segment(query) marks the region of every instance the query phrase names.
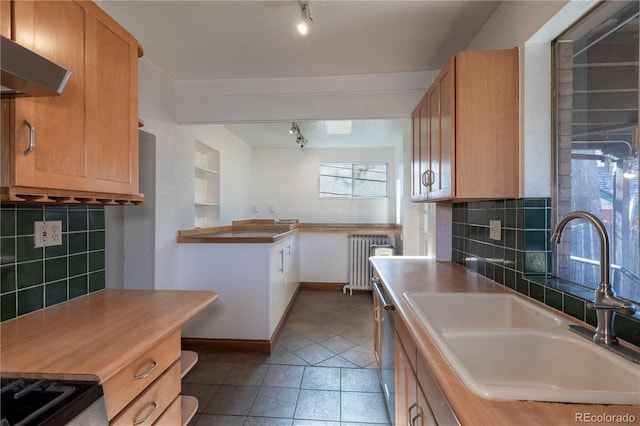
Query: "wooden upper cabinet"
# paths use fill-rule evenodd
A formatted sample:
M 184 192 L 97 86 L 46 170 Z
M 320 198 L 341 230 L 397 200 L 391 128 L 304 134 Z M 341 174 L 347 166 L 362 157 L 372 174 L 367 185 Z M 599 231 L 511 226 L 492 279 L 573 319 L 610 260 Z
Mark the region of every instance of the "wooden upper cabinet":
M 15 41 L 54 62 L 73 71 L 72 75 L 62 95 L 55 97 L 16 98 L 13 140 L 14 173 L 12 184 L 19 186 L 84 190 L 86 171 L 85 154 L 86 150 L 85 129 L 86 120 L 85 105 L 85 53 L 84 49 L 85 13 L 81 6 L 72 2 L 44 2 L 18 1 L 13 4 L 15 20 L 14 33 Z M 30 142 L 30 131 L 34 132 L 35 145 L 31 153 L 25 154 Z
M 137 41 L 111 18 L 92 2 L 80 1 L 35 1 L 21 0 L 12 2 L 2 1 L 3 17 L 9 3 L 13 14 L 12 34 L 15 41 L 71 71 L 72 75 L 62 95 L 51 97 L 24 97 L 3 101 L 3 118 L 10 118 L 11 131 L 2 134 L 3 155 L 2 168 L 3 201 L 8 201 L 21 192 L 45 195 L 55 189 L 56 201 L 64 200 L 59 195 L 65 191 L 82 193 L 76 199 L 91 199 L 91 192 L 103 200 L 123 195 L 130 200 L 139 200 L 138 175 L 137 99 L 138 93 Z M 33 133 L 36 146 L 26 154 Z
M 11 38 L 11 4 L 7 1 L 2 1 L 0 4 L 0 35 L 1 35 L 7 38 Z
M 87 75 L 87 126 L 88 156 L 90 177 L 98 183 L 97 191 L 133 194 L 138 192 L 138 45 L 134 38 L 100 9 L 94 6 L 88 15 L 87 24 L 88 36 L 86 41 L 87 63 L 92 72 Z
M 506 198 L 515 198 L 519 196 L 519 96 L 518 53 L 517 49 L 482 51 L 464 51 L 456 53 L 445 65 L 427 92 L 428 116 L 428 141 L 429 161 L 425 171 L 423 166 L 423 185 L 426 189 L 426 196 L 414 197 L 414 201 L 462 200 Z M 417 158 L 414 151 L 413 163 L 424 163 L 424 157 Z

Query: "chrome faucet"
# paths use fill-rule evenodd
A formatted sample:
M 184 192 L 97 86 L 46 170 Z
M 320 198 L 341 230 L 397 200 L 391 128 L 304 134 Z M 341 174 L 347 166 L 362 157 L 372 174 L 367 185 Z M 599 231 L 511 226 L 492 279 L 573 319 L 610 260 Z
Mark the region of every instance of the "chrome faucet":
M 562 232 L 568 222 L 576 218 L 583 219 L 593 224 L 598 233 L 600 241 L 600 281 L 595 293 L 594 303 L 586 305 L 596 311 L 597 325 L 593 338 L 594 342 L 609 346 L 619 344 L 613 328 L 615 313 L 631 316 L 636 312 L 636 307 L 628 301 L 616 297 L 610 283 L 609 239 L 604 224 L 595 216 L 585 211 L 576 211 L 569 213 L 560 219 L 554 230 L 551 241 L 557 245 L 560 241 Z M 587 330 L 577 326 L 569 328 L 583 335 L 593 334 Z M 583 330 L 574 329 L 579 328 Z

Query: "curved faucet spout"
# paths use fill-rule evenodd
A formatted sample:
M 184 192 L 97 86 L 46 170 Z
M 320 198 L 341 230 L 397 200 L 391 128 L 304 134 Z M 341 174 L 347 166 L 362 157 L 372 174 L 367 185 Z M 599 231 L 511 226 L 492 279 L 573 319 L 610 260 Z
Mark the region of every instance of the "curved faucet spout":
M 566 225 L 573 219 L 582 219 L 592 223 L 598 232 L 600 243 L 600 282 L 606 286 L 610 291 L 610 272 L 609 249 L 610 245 L 608 235 L 605 226 L 597 217 L 590 213 L 583 211 L 575 211 L 567 214 L 559 220 L 554 230 L 551 240 L 556 245 L 560 243 L 561 235 Z

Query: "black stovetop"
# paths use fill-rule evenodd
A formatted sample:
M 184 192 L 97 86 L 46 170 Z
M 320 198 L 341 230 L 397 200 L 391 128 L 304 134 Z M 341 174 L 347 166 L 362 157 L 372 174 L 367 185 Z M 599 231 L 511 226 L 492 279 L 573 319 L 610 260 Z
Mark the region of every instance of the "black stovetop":
M 96 401 L 103 396 L 102 386 L 96 381 L 9 378 L 3 377 L 0 380 L 0 426 L 35 425 L 64 425 Z

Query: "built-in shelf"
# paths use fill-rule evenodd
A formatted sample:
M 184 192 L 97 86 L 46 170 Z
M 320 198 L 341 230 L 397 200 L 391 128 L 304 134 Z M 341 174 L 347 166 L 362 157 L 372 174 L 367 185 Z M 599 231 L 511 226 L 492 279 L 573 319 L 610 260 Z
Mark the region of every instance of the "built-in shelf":
M 194 227 L 209 227 L 219 225 L 220 215 L 220 152 L 201 142 L 195 140 L 194 149 Z
M 181 379 L 185 377 L 185 376 L 196 364 L 198 360 L 198 353 L 191 351 L 182 350 L 180 359 L 181 365 Z
M 198 401 L 196 397 L 185 395 L 180 395 L 181 409 L 181 425 L 186 426 L 196 413 L 198 406 Z

